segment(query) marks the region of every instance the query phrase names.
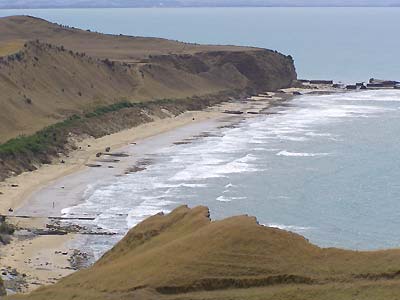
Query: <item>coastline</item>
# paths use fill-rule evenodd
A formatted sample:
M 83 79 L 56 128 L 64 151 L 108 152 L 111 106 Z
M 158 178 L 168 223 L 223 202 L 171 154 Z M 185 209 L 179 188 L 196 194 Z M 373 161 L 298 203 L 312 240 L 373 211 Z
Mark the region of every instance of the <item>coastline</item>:
M 171 145 L 219 126 L 228 126 L 246 118 L 250 118 L 301 93 L 320 93 L 336 91 L 323 86 L 317 86 L 313 89 L 301 88 L 291 88 L 276 92 L 266 92 L 250 98 L 246 101 L 237 101 L 225 102 L 202 111 L 189 111 L 172 118 L 161 119 L 97 139 L 91 138 L 80 141 L 77 145 L 81 149 L 73 152 L 67 157 L 59 158 L 65 162 L 42 166 L 36 171 L 23 173 L 0 184 L 0 212 L 8 216 L 9 220 L 25 231 L 48 230 L 48 225 L 53 223 L 49 217 L 61 217 L 63 209 L 76 205 L 84 201 L 84 193 L 88 186 L 99 182 L 103 183 L 114 180 L 115 176 L 121 176 L 142 157 L 158 147 Z M 79 269 L 72 266 L 70 261 L 74 251 L 71 242 L 88 237 L 78 231 L 62 235 L 24 235 L 14 238 L 10 244 L 0 249 L 0 269 L 8 274 L 14 269 L 20 274 L 24 274 L 24 284 L 19 286 L 18 292 L 28 293 L 43 285 L 51 284 Z M 111 147 L 111 153 L 127 153 L 127 157 L 118 157 L 118 163 L 99 162 L 102 158 L 95 157 L 97 153 L 104 152 L 107 147 Z M 39 263 L 33 263 L 33 253 L 38 253 L 35 259 Z M 101 164 L 101 167 L 87 167 L 92 164 Z M 13 213 L 7 213 L 8 208 L 13 208 Z
M 252 116 L 259 111 L 267 109 L 282 101 L 292 97 L 293 91 L 289 89 L 284 93 L 270 93 L 251 98 L 250 101 L 238 101 L 226 102 L 202 111 L 189 111 L 175 117 L 160 119 L 139 126 L 97 139 L 92 138 L 84 139 L 76 145 L 82 149 L 73 152 L 67 157 L 60 157 L 65 162 L 49 165 L 45 165 L 32 172 L 27 172 L 0 183 L 0 213 L 9 216 L 9 220 L 20 228 L 27 230 L 46 230 L 46 226 L 49 222 L 48 217 L 61 217 L 61 210 L 80 203 L 87 184 L 96 180 L 111 180 L 115 176 L 122 173 L 143 154 L 155 147 L 176 142 L 227 122 L 229 124 L 241 119 Z M 61 278 L 70 274 L 75 271 L 70 265 L 69 259 L 73 250 L 69 248 L 70 242 L 79 237 L 80 233 L 69 233 L 64 235 L 31 236 L 15 237 L 9 245 L 1 248 L 0 268 L 4 271 L 15 270 L 24 276 L 25 285 L 20 287 L 19 292 L 29 292 L 43 285 L 50 284 Z M 91 168 L 86 166 L 97 162 L 96 153 L 104 151 L 106 147 L 111 147 L 111 152 L 130 152 L 130 157 L 123 159 L 111 168 Z M 32 258 L 34 253 L 38 254 L 35 264 Z M 9 208 L 13 209 L 12 213 L 7 212 Z M 239 110 L 244 114 L 236 114 Z M 63 256 L 58 253 L 68 253 Z

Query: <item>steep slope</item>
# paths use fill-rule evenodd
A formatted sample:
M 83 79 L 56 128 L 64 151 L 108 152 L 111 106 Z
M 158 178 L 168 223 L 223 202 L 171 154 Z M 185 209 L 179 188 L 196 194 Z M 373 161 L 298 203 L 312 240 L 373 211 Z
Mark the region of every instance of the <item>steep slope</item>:
M 93 108 L 127 100 L 133 102 L 171 98 L 175 99 L 229 92 L 248 93 L 258 90 L 273 89 L 289 86 L 296 76 L 292 58 L 268 50 L 236 47 L 191 45 L 160 39 L 105 35 L 76 29 L 72 29 L 31 17 L 10 17 L 0 19 L 0 57 L 0 78 L 0 101 L 2 108 L 0 115 L 0 143 L 22 134 L 31 134 L 44 127 Z
M 388 288 L 382 295 L 395 296 L 400 290 L 398 278 L 400 267 L 400 250 L 394 250 L 370 252 L 359 252 L 334 249 L 323 249 L 311 244 L 301 236 L 288 232 L 259 225 L 254 218 L 246 216 L 234 217 L 219 221 L 210 222 L 208 209 L 204 207 L 190 209 L 183 205 L 167 215 L 159 214 L 146 220 L 131 230 L 126 237 L 89 269 L 77 272 L 52 286 L 42 288 L 26 297 L 9 297 L 11 299 L 152 299 L 319 299 L 323 294 L 328 299 L 353 299 L 354 292 L 363 288 L 363 299 L 371 299 L 383 289 Z
M 60 47 L 34 42 L 27 42 L 23 50 L 14 55 L 0 60 L 0 89 L 1 93 L 0 100 L 2 107 L 0 114 L 0 143 L 19 134 L 29 134 L 59 120 L 63 120 L 66 116 L 89 109 L 94 106 L 110 104 L 133 93 L 139 84 L 139 77 L 135 70 L 117 65 L 113 68 L 104 63 L 78 53 L 68 51 Z
M 91 136 L 98 137 L 151 121 L 154 114 L 158 117 L 166 117 L 171 114 L 159 112 L 161 107 L 176 115 L 190 109 L 202 109 L 213 104 L 259 92 L 287 87 L 297 78 L 292 58 L 270 50 L 229 46 L 200 46 L 159 39 L 107 35 L 69 28 L 30 17 L 10 17 L 0 19 L 0 136 L 0 180 L 28 170 L 34 170 L 43 163 L 49 163 L 61 153 L 65 153 L 74 148 L 69 137 Z

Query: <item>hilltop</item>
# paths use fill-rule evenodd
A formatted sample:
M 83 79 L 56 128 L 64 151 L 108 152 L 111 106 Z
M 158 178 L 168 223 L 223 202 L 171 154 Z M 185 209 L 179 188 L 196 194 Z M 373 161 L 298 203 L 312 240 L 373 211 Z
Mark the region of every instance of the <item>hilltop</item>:
M 198 207 L 191 209 L 183 205 L 167 215 L 159 214 L 149 218 L 130 230 L 126 237 L 89 269 L 79 271 L 61 280 L 55 285 L 41 288 L 27 296 L 12 296 L 7 299 L 52 299 L 57 300 L 78 299 L 244 299 L 395 299 L 399 291 L 400 250 L 365 252 L 350 251 L 331 248 L 325 249 L 313 245 L 300 235 L 260 225 L 254 217 L 244 216 L 233 217 L 218 221 L 210 221 L 207 207 Z
M 256 48 L 233 46 L 205 45 L 194 44 L 175 41 L 159 38 L 139 37 L 119 35 L 112 35 L 93 32 L 49 22 L 39 18 L 28 16 L 14 16 L 8 17 L 0 18 L 0 44 L 5 45 L 18 45 L 22 46 L 23 42 L 39 39 L 40 41 L 56 45 L 62 45 L 66 48 L 78 52 L 84 52 L 89 56 L 103 59 L 118 60 L 137 62 L 155 55 L 184 54 L 192 54 L 200 52 L 221 51 L 235 51 L 256 50 Z

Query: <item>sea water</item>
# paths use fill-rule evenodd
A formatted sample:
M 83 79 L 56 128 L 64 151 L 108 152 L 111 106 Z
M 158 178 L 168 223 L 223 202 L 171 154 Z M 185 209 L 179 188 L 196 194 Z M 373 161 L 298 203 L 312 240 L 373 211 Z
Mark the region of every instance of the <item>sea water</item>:
M 400 142 L 400 90 L 387 90 L 344 93 L 329 95 L 307 95 L 298 97 L 281 106 L 274 107 L 268 114 L 245 118 L 232 126 L 219 126 L 182 143 L 172 144 L 153 151 L 144 158 L 151 162 L 145 170 L 116 178 L 113 182 L 88 187 L 85 196 L 86 202 L 65 210 L 66 216 L 88 215 L 97 217 L 95 221 L 87 221 L 85 225 L 94 225 L 118 234 L 114 237 L 92 238 L 91 245 L 100 254 L 125 234 L 128 229 L 147 217 L 161 211 L 168 212 L 179 205 L 186 204 L 190 206 L 204 205 L 209 206 L 213 220 L 235 215 L 247 214 L 255 216 L 261 224 L 292 231 L 300 234 L 319 246 L 355 249 L 378 249 L 400 246 Z
M 297 232 L 319 246 L 358 249 L 378 249 L 400 246 L 400 142 L 400 90 L 381 90 L 328 95 L 307 95 L 298 97 L 273 110 L 267 115 L 259 115 L 241 121 L 233 126 L 217 127 L 180 145 L 172 144 L 150 152 L 145 157 L 150 163 L 145 170 L 115 178 L 114 182 L 101 183 L 87 187 L 81 204 L 64 210 L 65 216 L 87 215 L 96 217 L 94 221 L 81 221 L 82 225 L 102 228 L 117 235 L 88 237 L 87 244 L 97 257 L 112 246 L 133 226 L 147 217 L 161 211 L 167 212 L 181 204 L 209 206 L 213 220 L 240 214 L 254 215 L 263 224 Z M 344 81 L 365 80 L 371 77 L 400 79 L 398 54 L 400 39 L 396 38 L 399 27 L 400 9 L 396 8 L 209 8 L 199 9 L 25 10 L 0 10 L 0 15 L 30 14 L 68 25 L 109 33 L 164 37 L 191 42 L 248 45 L 277 49 L 294 57 L 300 78 L 330 78 Z

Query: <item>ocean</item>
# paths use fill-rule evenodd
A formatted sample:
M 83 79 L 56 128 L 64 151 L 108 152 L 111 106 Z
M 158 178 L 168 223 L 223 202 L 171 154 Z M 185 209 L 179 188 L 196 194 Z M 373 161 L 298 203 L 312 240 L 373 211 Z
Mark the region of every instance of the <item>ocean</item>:
M 400 162 L 400 90 L 381 90 L 344 93 L 329 95 L 303 95 L 272 109 L 269 115 L 260 115 L 244 119 L 233 126 L 216 126 L 199 135 L 191 137 L 183 143 L 171 144 L 151 150 L 142 159 L 148 163 L 145 170 L 88 186 L 84 194 L 82 203 L 62 211 L 66 216 L 87 215 L 96 217 L 94 221 L 86 221 L 81 225 L 99 227 L 119 234 L 111 237 L 89 237 L 87 243 L 98 257 L 125 234 L 127 230 L 145 218 L 160 211 L 168 212 L 180 204 L 209 206 L 213 220 L 243 213 L 256 216 L 259 223 L 299 233 L 319 246 L 366 250 L 400 247 Z M 250 45 L 276 49 L 294 57 L 299 77 L 333 79 L 348 82 L 366 80 L 371 77 L 393 79 L 400 79 L 398 54 L 400 42 L 395 36 L 399 28 L 400 8 L 297 8 L 191 9 L 184 9 L 40 10 L 20 11 L 0 10 L 0 15 L 30 14 L 73 26 L 109 33 L 165 37 L 189 42 Z
M 168 212 L 179 205 L 186 204 L 190 206 L 205 205 L 210 208 L 212 220 L 235 215 L 248 214 L 257 217 L 259 223 L 299 233 L 318 246 L 366 250 L 400 247 L 400 166 L 398 158 L 400 151 L 400 90 L 383 91 L 367 91 L 328 95 L 303 95 L 272 109 L 268 115 L 260 115 L 242 120 L 232 126 L 215 126 L 202 133 L 150 151 L 141 160 L 147 161 L 146 170 L 115 178 L 112 182 L 100 182 L 87 188 L 83 203 L 64 210 L 65 216 L 96 216 L 96 220 L 82 223 L 82 225 L 99 227 L 119 234 L 113 237 L 89 237 L 91 241 L 86 243 L 99 254 L 110 247 L 133 226 L 147 217 L 161 211 Z
M 142 9 L 46 9 L 24 10 L 0 10 L 0 16 L 17 15 L 25 14 L 44 18 L 53 22 L 106 33 L 161 37 L 195 43 L 247 45 L 273 49 L 294 56 L 299 78 L 318 79 L 332 79 L 345 82 L 364 81 L 371 77 L 400 80 L 400 62 L 399 57 L 400 41 L 397 37 L 400 27 L 400 8 L 144 8 Z

